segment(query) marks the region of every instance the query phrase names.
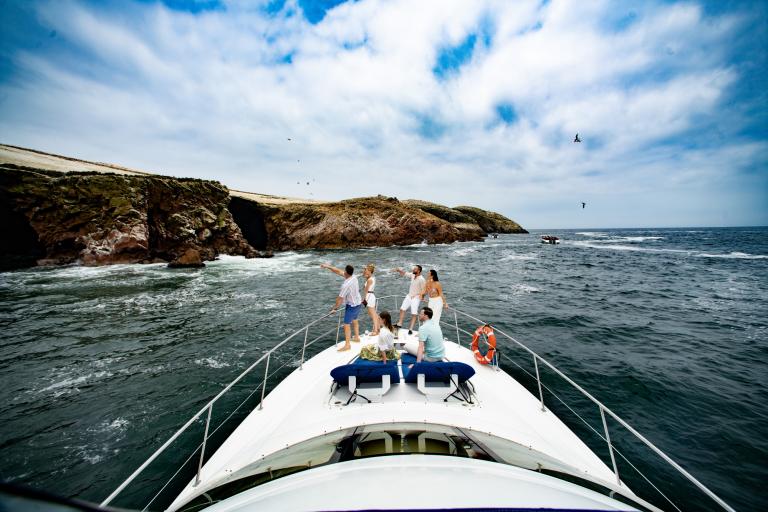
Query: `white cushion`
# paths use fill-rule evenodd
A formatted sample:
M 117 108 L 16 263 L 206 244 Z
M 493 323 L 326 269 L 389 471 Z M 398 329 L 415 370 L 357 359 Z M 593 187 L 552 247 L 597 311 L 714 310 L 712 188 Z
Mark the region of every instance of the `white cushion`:
M 410 354 L 417 357 L 418 349 L 419 344 L 418 339 L 411 338 L 406 341 L 404 345 L 404 349 Z

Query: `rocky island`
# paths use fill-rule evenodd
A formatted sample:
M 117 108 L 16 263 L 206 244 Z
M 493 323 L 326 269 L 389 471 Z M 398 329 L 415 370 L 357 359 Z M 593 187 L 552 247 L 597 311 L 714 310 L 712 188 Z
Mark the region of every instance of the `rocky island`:
M 329 202 L 285 198 L 231 190 L 216 181 L 167 177 L 112 165 L 74 159 L 0 144 L 0 215 L 4 220 L 0 228 L 0 270 L 42 265 L 71 264 L 96 265 L 122 263 L 170 262 L 170 266 L 199 266 L 221 254 L 268 257 L 272 251 L 380 246 L 480 240 L 488 233 L 528 233 L 521 226 L 499 214 L 467 206 L 451 208 L 433 203 L 380 196 Z

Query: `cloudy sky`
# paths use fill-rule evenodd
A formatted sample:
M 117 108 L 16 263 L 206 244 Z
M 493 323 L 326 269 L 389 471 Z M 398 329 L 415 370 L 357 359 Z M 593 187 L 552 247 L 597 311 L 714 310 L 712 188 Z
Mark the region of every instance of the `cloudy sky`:
M 234 189 L 289 196 L 334 199 L 382 194 L 402 198 L 418 198 L 450 205 L 470 204 L 502 212 L 529 228 L 768 225 L 768 2 L 714 1 L 697 2 L 426 0 L 285 0 L 50 1 L 0 0 L 0 142 L 172 175 L 215 179 Z

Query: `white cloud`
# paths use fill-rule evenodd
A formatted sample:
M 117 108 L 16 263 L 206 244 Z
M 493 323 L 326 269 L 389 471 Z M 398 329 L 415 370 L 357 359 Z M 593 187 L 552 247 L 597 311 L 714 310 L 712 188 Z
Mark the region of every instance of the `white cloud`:
M 276 194 L 336 198 L 376 194 L 423 198 L 449 204 L 474 204 L 500 211 L 528 226 L 577 226 L 569 210 L 583 198 L 614 205 L 647 200 L 649 188 L 654 190 L 655 211 L 676 211 L 675 194 L 698 179 L 700 194 L 712 194 L 741 168 L 765 163 L 766 141 L 750 144 L 735 140 L 702 147 L 674 140 L 720 118 L 722 99 L 740 78 L 719 49 L 739 27 L 739 17 L 706 18 L 695 4 L 641 5 L 628 28 L 617 31 L 606 25 L 617 16 L 615 4 L 604 2 L 526 2 L 398 1 L 365 0 L 336 6 L 317 26 L 287 12 L 298 9 L 291 1 L 275 16 L 231 2 L 228 10 L 191 14 L 172 11 L 159 5 L 132 4 L 120 11 L 71 1 L 40 4 L 40 22 L 59 33 L 67 45 L 54 52 L 18 51 L 15 61 L 24 79 L 0 83 L 5 100 L 0 121 L 1 141 L 174 174 L 217 179 L 234 188 Z M 493 27 L 492 44 L 487 48 L 479 35 L 472 59 L 443 82 L 432 73 L 440 48 L 459 45 L 486 23 Z M 499 124 L 495 109 L 500 103 L 511 104 L 519 119 L 512 125 Z M 443 136 L 427 140 L 418 133 L 419 124 L 432 121 Z M 610 226 L 618 216 L 606 211 L 592 226 Z M 625 221 L 637 225 L 652 225 L 648 217 L 639 212 Z M 577 130 L 585 141 L 580 145 L 570 142 Z

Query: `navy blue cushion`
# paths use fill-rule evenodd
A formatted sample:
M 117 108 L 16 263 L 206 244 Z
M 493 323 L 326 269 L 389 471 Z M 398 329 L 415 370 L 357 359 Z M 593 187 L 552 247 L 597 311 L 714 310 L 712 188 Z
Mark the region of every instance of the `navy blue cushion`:
M 416 363 L 416 356 L 410 354 L 404 351 L 401 355 L 401 360 L 403 365 L 408 364 L 412 364 Z
M 353 361 L 350 365 L 363 366 L 382 366 L 384 365 L 383 361 L 379 361 L 369 360 L 359 357 Z M 388 359 L 386 365 L 397 365 L 397 359 Z
M 414 364 L 405 377 L 405 383 L 417 383 L 417 374 L 425 374 L 425 382 L 434 382 L 449 383 L 451 374 L 457 374 L 459 383 L 465 382 L 475 374 L 475 370 L 466 363 L 456 362 L 422 362 Z
M 390 384 L 398 384 L 400 378 L 397 366 L 396 364 L 384 364 L 378 361 L 378 364 L 352 364 L 340 366 L 333 369 L 330 373 L 332 377 L 339 385 L 344 386 L 348 385 L 349 377 L 355 376 L 358 384 L 363 383 L 380 383 L 383 375 L 390 375 Z

